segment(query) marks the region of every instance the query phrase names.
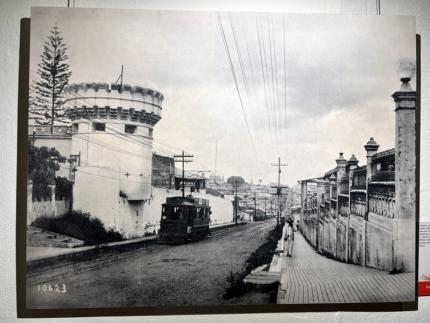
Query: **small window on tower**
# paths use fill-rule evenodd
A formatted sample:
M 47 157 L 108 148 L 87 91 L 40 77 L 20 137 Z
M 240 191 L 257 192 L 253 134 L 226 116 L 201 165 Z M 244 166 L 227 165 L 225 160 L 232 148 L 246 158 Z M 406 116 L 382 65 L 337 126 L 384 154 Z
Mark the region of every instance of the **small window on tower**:
M 136 132 L 137 126 L 133 125 L 125 125 L 125 133 L 132 134 L 134 134 Z
M 153 135 L 153 129 L 151 128 L 149 128 L 149 137 L 151 137 L 152 139 Z
M 93 131 L 106 131 L 106 127 L 105 123 L 93 123 Z
M 72 124 L 72 133 L 78 133 L 79 129 L 79 124 L 75 123 L 76 124 Z

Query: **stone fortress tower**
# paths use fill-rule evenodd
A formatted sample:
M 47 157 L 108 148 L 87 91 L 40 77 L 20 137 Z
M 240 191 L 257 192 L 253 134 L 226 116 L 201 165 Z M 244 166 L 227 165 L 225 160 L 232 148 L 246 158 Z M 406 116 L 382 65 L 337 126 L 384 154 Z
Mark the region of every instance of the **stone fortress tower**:
M 73 170 L 75 179 L 73 209 L 88 212 L 101 219 L 106 228 L 113 228 L 124 233 L 126 237 L 136 236 L 143 232 L 144 221 L 143 216 L 145 205 L 151 201 L 152 146 L 154 125 L 161 119 L 162 104 L 164 97 L 160 92 L 137 86 L 100 83 L 83 83 L 69 85 L 66 90 L 67 98 L 64 102 L 68 116 L 72 121 L 72 132 L 71 155 L 77 159 Z

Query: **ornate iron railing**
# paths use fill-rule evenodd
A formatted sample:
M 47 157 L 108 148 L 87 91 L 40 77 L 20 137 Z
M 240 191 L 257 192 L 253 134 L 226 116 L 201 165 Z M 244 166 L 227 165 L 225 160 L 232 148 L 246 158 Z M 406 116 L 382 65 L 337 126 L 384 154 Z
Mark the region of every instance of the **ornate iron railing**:
M 385 217 L 394 218 L 395 193 L 395 189 L 394 185 L 389 185 L 373 184 L 369 186 L 369 211 Z

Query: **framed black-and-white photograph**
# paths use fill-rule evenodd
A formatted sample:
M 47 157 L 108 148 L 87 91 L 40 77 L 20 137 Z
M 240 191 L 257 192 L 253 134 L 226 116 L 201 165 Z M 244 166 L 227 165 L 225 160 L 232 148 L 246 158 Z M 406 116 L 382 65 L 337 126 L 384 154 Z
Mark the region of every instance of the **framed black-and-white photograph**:
M 419 75 L 415 18 L 407 16 L 375 16 L 304 14 L 49 8 L 32 8 L 29 36 L 21 42 L 20 147 L 18 193 L 18 310 L 20 316 L 162 315 L 166 314 L 357 310 L 412 310 L 417 308 L 417 219 Z M 23 34 L 30 24 L 23 21 Z

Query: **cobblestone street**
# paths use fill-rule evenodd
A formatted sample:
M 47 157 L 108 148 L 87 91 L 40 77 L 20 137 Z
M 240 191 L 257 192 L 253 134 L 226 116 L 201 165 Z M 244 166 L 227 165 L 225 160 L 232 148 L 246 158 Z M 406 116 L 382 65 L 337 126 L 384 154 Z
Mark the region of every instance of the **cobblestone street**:
M 301 234 L 296 233 L 293 257 L 283 257 L 281 284 L 278 293 L 278 304 L 287 304 L 328 303 L 359 303 L 382 302 L 398 302 L 413 301 L 415 297 L 414 282 L 416 273 L 405 273 L 392 275 L 387 272 L 352 264 L 345 263 L 322 256 L 311 247 Z

